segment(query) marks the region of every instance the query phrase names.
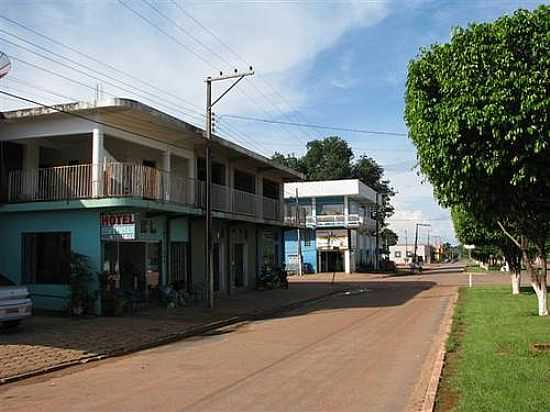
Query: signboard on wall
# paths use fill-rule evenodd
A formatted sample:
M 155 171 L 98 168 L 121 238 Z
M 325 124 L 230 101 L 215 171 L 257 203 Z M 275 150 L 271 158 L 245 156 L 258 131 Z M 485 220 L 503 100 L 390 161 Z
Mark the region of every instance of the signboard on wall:
M 348 249 L 348 235 L 347 230 L 334 230 L 330 231 L 317 231 L 316 236 L 317 248 L 320 250 L 343 250 Z
M 101 240 L 136 240 L 136 217 L 134 213 L 113 213 L 111 214 L 101 214 Z

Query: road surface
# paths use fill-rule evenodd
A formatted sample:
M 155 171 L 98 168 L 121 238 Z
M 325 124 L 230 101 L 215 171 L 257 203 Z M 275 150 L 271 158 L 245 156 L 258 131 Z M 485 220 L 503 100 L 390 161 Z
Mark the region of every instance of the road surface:
M 434 275 L 364 281 L 348 278 L 346 282 L 363 289 L 332 297 L 271 319 L 241 324 L 211 332 L 205 335 L 123 357 L 74 368 L 0 387 L 1 411 L 304 411 L 408 411 L 416 409 L 425 392 L 432 369 L 436 350 L 441 341 L 441 321 L 455 293 L 457 284 L 464 284 L 463 275 Z

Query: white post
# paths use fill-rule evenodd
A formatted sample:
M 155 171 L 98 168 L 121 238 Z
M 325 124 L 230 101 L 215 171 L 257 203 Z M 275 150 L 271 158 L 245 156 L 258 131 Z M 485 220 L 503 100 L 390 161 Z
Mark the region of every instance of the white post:
M 170 151 L 163 151 L 162 163 L 163 177 L 162 181 L 164 185 L 163 189 L 164 191 L 164 199 L 168 202 L 170 199 L 171 187 L 171 155 Z
M 257 204 L 256 217 L 262 219 L 264 218 L 263 209 L 263 177 L 260 175 L 256 175 L 256 190 Z
M 344 220 L 346 225 L 348 224 L 349 210 L 349 200 L 348 196 L 344 196 Z
M 92 196 L 95 198 L 102 196 L 102 184 L 101 186 L 102 178 L 104 155 L 104 137 L 103 130 L 99 128 L 94 128 L 92 134 Z
M 195 156 L 187 158 L 187 162 L 188 170 L 187 174 L 188 180 L 185 186 L 187 191 L 186 195 L 188 200 L 190 204 L 194 204 L 195 200 L 196 190 L 198 184 L 196 178 L 196 157 Z
M 469 276 L 469 288 L 472 288 L 472 282 L 473 284 L 472 279 L 472 274 L 470 271 Z
M 351 251 L 348 249 L 347 248 L 344 252 L 344 259 L 345 273 L 350 274 L 351 272 Z
M 24 172 L 22 182 L 21 193 L 27 198 L 32 200 L 38 189 L 38 174 L 40 151 L 39 145 L 31 143 L 32 144 L 25 144 L 23 151 L 23 168 Z

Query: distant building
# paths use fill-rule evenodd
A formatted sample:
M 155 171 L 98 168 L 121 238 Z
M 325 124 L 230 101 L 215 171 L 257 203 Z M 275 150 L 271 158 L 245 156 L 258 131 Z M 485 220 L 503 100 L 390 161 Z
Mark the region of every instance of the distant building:
M 389 247 L 390 253 L 389 258 L 397 264 L 405 264 L 413 262 L 414 252 L 414 243 L 411 244 L 400 244 Z M 418 258 L 418 261 L 422 263 L 432 263 L 433 249 L 432 245 L 418 244 L 416 253 Z
M 361 266 L 365 267 L 374 266 L 376 245 L 375 233 L 376 225 L 373 216 L 377 199 L 376 192 L 357 179 L 288 183 L 284 184 L 285 208 L 285 219 L 287 224 L 295 224 L 298 216 L 300 224 L 306 223 L 306 228 L 301 231 L 301 245 L 303 260 L 306 271 L 319 272 L 341 271 L 351 273 Z M 290 270 L 296 267 L 298 261 L 297 246 L 297 229 L 285 231 L 285 261 Z M 297 203 L 296 192 L 299 198 Z

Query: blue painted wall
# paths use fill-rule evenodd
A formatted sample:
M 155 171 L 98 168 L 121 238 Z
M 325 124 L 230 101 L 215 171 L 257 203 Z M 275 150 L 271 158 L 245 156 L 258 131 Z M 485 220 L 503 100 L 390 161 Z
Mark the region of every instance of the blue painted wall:
M 100 229 L 99 209 L 81 209 L 83 210 L 18 213 L 0 213 L 0 241 L 2 245 L 0 249 L 0 271 L 19 285 L 22 281 L 22 233 L 29 232 L 55 232 L 62 231 L 71 233 L 71 249 L 75 252 L 88 256 L 93 269 L 99 272 L 101 264 Z M 37 308 L 55 310 L 63 310 L 66 305 L 69 291 L 65 285 L 36 284 L 30 286 L 33 304 Z M 97 279 L 94 286 L 98 286 Z
M 309 263 L 313 267 L 313 271 L 317 273 L 317 253 L 315 231 L 309 229 L 301 230 L 301 246 L 304 263 Z M 297 255 L 297 230 L 287 230 L 284 234 L 285 263 L 288 265 L 290 261 L 290 257 Z

